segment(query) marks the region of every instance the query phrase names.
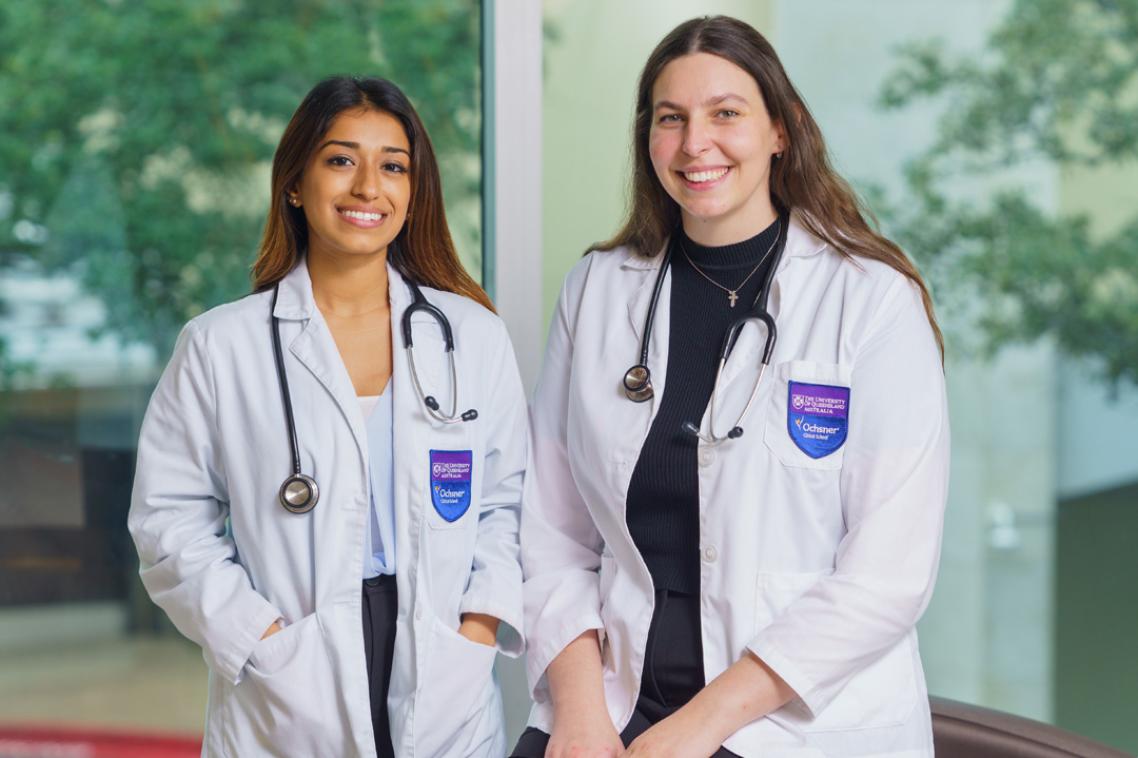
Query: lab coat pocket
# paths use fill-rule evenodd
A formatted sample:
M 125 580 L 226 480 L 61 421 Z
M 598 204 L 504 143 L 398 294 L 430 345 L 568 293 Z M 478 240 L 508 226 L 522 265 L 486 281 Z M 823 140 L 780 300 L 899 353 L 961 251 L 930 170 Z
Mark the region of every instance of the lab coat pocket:
M 848 429 L 850 398 L 850 370 L 844 365 L 807 361 L 792 361 L 777 365 L 775 370 L 774 385 L 769 397 L 763 438 L 767 447 L 784 466 L 818 470 L 836 470 L 841 468 Z
M 899 725 L 907 719 L 918 702 L 919 692 L 916 673 L 919 662 L 914 652 L 913 637 L 910 633 L 849 679 L 829 704 L 812 719 L 800 701 L 794 701 L 766 717 L 790 731 L 801 733 L 883 728 Z M 769 625 L 831 571 L 814 573 L 761 573 L 758 578 L 756 605 L 756 632 Z
M 415 707 L 415 732 L 416 754 L 426 756 L 461 756 L 485 754 L 485 746 L 497 738 L 501 723 L 500 713 L 489 719 L 486 710 L 501 706 L 496 697 L 492 670 L 497 648 L 470 641 L 435 618 L 432 625 L 432 640 L 424 677 Z
M 771 623 L 788 607 L 818 582 L 833 572 L 827 571 L 817 572 L 760 572 L 757 577 L 755 611 L 755 633 L 759 632 Z
M 336 755 L 343 748 L 336 694 L 338 689 L 320 620 L 317 614 L 311 614 L 256 644 L 244 671 L 244 678 L 231 692 L 230 732 L 238 755 L 253 751 L 275 755 Z M 324 693 L 324 698 L 313 700 L 312 693 Z
M 598 574 L 598 580 L 599 592 L 602 608 L 608 604 L 610 594 L 611 594 L 617 568 L 615 559 L 611 554 L 604 552 L 601 556 L 601 561 Z
M 611 597 L 617 568 L 615 558 L 607 552 L 607 547 L 602 554 L 598 575 L 598 582 L 602 621 L 606 624 L 614 610 L 611 605 Z M 610 651 L 606 625 L 598 630 L 598 639 L 602 649 L 602 660 Z

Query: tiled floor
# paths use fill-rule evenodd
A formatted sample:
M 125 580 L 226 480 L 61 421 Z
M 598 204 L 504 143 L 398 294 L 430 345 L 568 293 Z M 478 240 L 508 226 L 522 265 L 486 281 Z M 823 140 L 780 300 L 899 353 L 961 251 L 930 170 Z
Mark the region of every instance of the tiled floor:
M 198 647 L 173 636 L 164 638 L 130 637 L 79 646 L 68 645 L 0 655 L 0 725 L 45 725 L 98 727 L 193 735 L 201 733 L 206 702 L 206 669 Z

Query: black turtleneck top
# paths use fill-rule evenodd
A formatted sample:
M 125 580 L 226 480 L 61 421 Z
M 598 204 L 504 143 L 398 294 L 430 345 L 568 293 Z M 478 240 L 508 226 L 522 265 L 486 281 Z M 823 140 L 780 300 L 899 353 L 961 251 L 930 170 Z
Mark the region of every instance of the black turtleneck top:
M 779 220 L 757 235 L 740 243 L 719 247 L 699 246 L 678 230 L 671 243 L 671 282 L 668 357 L 663 397 L 633 472 L 626 501 L 626 516 L 631 535 L 652 574 L 655 588 L 695 595 L 700 591 L 699 543 L 700 539 L 697 439 L 681 428 L 688 420 L 699 426 L 711 395 L 722 341 L 728 326 L 751 307 L 769 270 L 774 253 L 766 255 L 778 239 Z M 708 277 L 738 294 L 737 305 L 731 309 L 727 292 L 708 281 Z M 730 507 L 725 502 L 711 507 Z

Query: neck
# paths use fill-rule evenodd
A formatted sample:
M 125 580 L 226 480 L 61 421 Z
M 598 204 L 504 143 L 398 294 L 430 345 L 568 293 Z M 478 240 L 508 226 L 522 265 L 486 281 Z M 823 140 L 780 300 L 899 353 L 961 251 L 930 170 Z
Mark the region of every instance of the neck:
M 316 253 L 310 250 L 306 258 L 315 302 L 323 314 L 346 318 L 363 315 L 384 307 L 388 302 L 388 274 L 386 264 L 386 250 L 376 255 L 347 256 Z
M 681 211 L 683 229 L 688 238 L 698 244 L 708 247 L 719 247 L 738 243 L 754 237 L 767 228 L 776 220 L 777 214 L 768 194 L 764 193 L 753 202 L 746 204 L 724 217 L 703 218 Z

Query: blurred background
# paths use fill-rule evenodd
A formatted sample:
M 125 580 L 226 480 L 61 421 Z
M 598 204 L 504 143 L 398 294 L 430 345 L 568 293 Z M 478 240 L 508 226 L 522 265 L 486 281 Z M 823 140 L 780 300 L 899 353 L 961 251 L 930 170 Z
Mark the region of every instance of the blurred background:
M 492 290 L 519 285 L 503 275 L 511 260 L 537 258 L 541 313 L 547 320 L 564 275 L 590 243 L 611 235 L 624 213 L 635 78 L 654 44 L 677 23 L 697 14 L 726 13 L 746 20 L 770 38 L 822 128 L 838 168 L 930 280 L 948 342 L 948 376 L 954 436 L 951 491 L 938 591 L 919 629 L 930 691 L 1058 724 L 1132 753 L 1138 748 L 1138 399 L 1138 0 L 621 0 L 543 0 L 539 37 L 542 94 L 522 107 L 540 116 L 542 218 L 515 221 L 540 227 L 541 250 L 496 247 L 485 219 L 508 200 L 509 177 L 490 178 L 494 147 L 484 126 L 497 96 L 483 63 L 504 40 L 485 19 L 506 17 L 537 0 L 361 0 L 349 1 L 0 0 L 0 426 L 0 456 L 14 480 L 0 490 L 0 755 L 34 755 L 32 741 L 74 735 L 163 735 L 192 750 L 204 715 L 205 669 L 198 649 L 181 639 L 140 589 L 134 551 L 125 528 L 138 424 L 180 325 L 207 307 L 243 295 L 268 204 L 268 169 L 279 134 L 305 91 L 333 72 L 377 74 L 398 82 L 417 105 L 440 155 L 450 221 L 465 265 Z M 515 734 L 525 719 L 526 698 L 517 667 L 504 666 L 508 716 Z M 518 355 L 528 377 L 541 353 L 528 347 Z

